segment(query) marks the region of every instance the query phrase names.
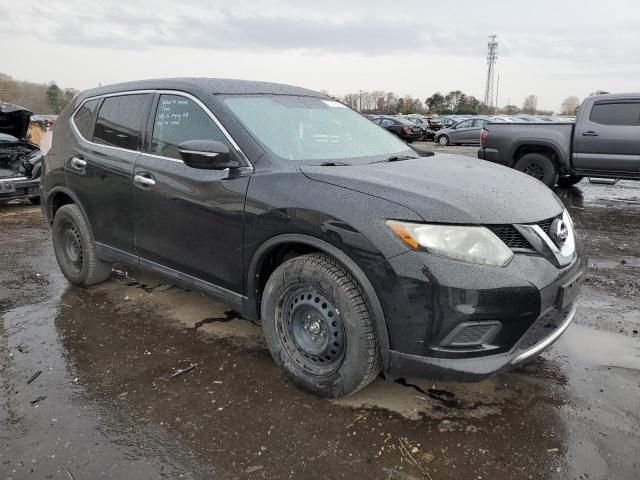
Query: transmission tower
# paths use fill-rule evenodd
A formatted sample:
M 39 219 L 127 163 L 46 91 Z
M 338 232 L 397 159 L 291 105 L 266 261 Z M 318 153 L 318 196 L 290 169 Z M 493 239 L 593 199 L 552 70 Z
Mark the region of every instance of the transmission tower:
M 495 109 L 496 105 L 495 106 L 494 83 L 495 66 L 497 58 L 497 53 L 498 43 L 496 39 L 498 37 L 494 34 L 489 36 L 487 60 L 487 74 L 485 90 L 484 102 L 486 106 Z

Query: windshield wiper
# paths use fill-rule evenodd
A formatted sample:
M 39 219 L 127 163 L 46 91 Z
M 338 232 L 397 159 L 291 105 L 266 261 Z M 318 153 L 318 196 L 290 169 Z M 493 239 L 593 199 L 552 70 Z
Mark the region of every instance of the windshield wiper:
M 350 164 L 346 163 L 337 161 L 327 161 L 320 164 L 322 166 L 347 166 Z
M 408 155 L 394 155 L 392 156 L 382 160 L 371 162 L 372 163 L 385 163 L 399 161 L 411 159 L 416 159 L 421 157 L 417 157 Z

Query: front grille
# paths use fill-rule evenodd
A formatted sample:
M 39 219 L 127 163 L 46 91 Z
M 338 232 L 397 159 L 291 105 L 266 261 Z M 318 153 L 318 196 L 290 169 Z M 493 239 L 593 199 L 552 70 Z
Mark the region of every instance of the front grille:
M 511 249 L 532 249 L 532 247 L 528 241 L 511 225 L 493 225 L 488 227 Z M 548 234 L 552 223 L 558 217 L 554 217 L 534 223 L 539 226 L 544 232 Z
M 552 223 L 557 217 L 555 217 L 539 222 L 537 222 L 537 224 L 544 232 L 548 234 Z
M 529 242 L 511 225 L 498 225 L 496 226 L 491 226 L 490 228 L 509 248 L 514 249 L 530 249 L 532 248 Z

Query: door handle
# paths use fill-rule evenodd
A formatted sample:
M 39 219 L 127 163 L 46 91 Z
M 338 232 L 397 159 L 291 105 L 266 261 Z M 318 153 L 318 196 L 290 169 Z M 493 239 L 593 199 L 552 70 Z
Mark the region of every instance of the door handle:
M 75 156 L 71 158 L 70 163 L 71 167 L 75 169 L 76 170 L 82 170 L 86 167 L 87 163 L 83 158 Z
M 582 133 L 582 136 L 598 136 L 598 133 L 594 131 L 586 131 Z
M 133 180 L 134 182 L 138 187 L 143 188 L 149 188 L 154 186 L 156 182 L 155 181 L 149 174 L 135 174 Z

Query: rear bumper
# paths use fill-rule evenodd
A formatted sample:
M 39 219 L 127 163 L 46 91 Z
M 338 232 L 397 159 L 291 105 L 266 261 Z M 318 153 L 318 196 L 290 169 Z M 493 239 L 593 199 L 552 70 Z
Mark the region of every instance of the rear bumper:
M 407 140 L 416 141 L 421 139 L 423 135 L 422 133 L 413 133 L 409 134 L 403 133 L 399 136 L 404 140 Z
M 478 158 L 481 159 L 507 166 L 510 166 L 509 161 L 501 156 L 500 152 L 498 149 L 486 147 L 481 147 L 477 153 Z
M 16 178 L 0 179 L 0 201 L 34 197 L 40 195 L 39 188 L 40 178 L 34 178 L 18 177 Z

